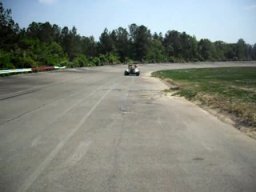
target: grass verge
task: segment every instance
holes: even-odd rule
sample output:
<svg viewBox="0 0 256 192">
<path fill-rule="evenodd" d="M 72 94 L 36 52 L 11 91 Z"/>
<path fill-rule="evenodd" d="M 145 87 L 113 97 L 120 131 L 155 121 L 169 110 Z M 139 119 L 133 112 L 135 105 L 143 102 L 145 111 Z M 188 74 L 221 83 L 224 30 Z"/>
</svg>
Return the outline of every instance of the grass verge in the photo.
<svg viewBox="0 0 256 192">
<path fill-rule="evenodd" d="M 216 109 L 222 112 L 228 113 L 236 123 L 239 126 L 256 127 L 256 67 L 238 67 L 232 68 L 227 67 L 223 68 L 214 68 L 192 69 L 170 70 L 159 71 L 152 73 L 152 76 L 160 78 L 172 84 L 172 87 L 176 87 L 176 91 L 171 94 L 182 96 L 192 101 L 196 101 L 205 106 L 207 106 L 211 109 Z"/>
</svg>

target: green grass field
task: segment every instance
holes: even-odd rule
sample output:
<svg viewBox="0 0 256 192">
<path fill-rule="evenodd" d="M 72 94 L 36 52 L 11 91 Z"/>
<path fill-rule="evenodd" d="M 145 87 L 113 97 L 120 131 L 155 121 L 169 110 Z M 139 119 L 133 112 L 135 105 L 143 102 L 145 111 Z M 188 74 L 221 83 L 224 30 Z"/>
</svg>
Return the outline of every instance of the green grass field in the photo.
<svg viewBox="0 0 256 192">
<path fill-rule="evenodd" d="M 155 72 L 151 75 L 157 77 L 164 79 L 177 85 L 180 89 L 173 94 L 183 96 L 190 100 L 200 101 L 201 104 L 209 106 L 210 108 L 219 109 L 226 112 L 230 113 L 235 119 L 237 123 L 250 126 L 256 126 L 256 67 L 238 67 L 234 68 L 214 68 L 192 69 L 172 70 L 168 70 Z"/>
</svg>

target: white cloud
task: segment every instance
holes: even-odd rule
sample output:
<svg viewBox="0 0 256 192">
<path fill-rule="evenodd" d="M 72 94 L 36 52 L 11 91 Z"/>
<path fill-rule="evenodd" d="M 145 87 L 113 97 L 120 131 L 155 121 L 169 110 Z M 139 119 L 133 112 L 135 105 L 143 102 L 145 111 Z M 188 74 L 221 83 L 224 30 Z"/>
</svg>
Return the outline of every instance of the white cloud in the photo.
<svg viewBox="0 0 256 192">
<path fill-rule="evenodd" d="M 59 0 L 38 0 L 40 3 L 50 5 L 55 3 Z"/>
</svg>

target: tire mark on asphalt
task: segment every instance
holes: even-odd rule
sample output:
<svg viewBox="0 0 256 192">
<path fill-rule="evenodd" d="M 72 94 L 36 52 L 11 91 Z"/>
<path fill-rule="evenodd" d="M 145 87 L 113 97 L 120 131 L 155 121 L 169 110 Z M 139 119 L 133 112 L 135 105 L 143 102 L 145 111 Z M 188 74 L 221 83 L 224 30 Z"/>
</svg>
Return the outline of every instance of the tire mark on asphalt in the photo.
<svg viewBox="0 0 256 192">
<path fill-rule="evenodd" d="M 79 78 L 74 78 L 70 79 L 60 82 L 53 83 L 39 86 L 39 88 L 31 88 L 23 91 L 19 91 L 12 94 L 10 94 L 1 98 L 0 96 L 0 101 L 6 100 L 9 99 L 20 96 L 26 95 L 32 93 L 34 93 L 40 91 L 44 88 L 50 88 L 60 84 L 65 83 L 69 81 L 70 82 L 74 80 L 82 79 L 82 77 L 77 77 Z M 31 110 L 27 111 L 24 112 L 20 114 L 15 117 L 8 119 L 1 123 L 0 122 L 0 127 L 6 124 L 11 121 L 16 120 L 26 115 L 30 114 L 34 112 L 36 112 L 44 108 L 53 103 L 58 102 L 66 98 L 74 96 L 79 94 L 83 91 L 79 92 L 76 93 L 72 94 L 71 94 L 65 97 L 59 98 L 61 99 L 56 99 L 53 101 L 47 103 L 43 103 L 43 104 Z"/>
<path fill-rule="evenodd" d="M 9 95 L 7 95 L 4 97 L 0 98 L 0 101 L 9 99 L 20 96 L 32 93 L 39 91 L 41 90 L 37 88 L 33 88 L 35 89 L 30 89 L 23 91 L 19 91 Z"/>
<path fill-rule="evenodd" d="M 53 103 L 58 102 L 66 98 L 71 97 L 77 95 L 82 92 L 78 92 L 78 93 L 71 94 L 65 97 L 63 97 L 47 103 L 43 103 L 43 104 L 31 110 L 24 112 L 20 114 L 15 117 L 6 120 L 0 124 L 0 127 L 6 124 L 11 121 L 16 120 L 24 116 L 37 111 L 44 108 L 49 105 Z M 13 94 L 15 95 L 11 95 L 4 98 L 0 98 L 0 102 L 1 100 L 5 100 L 7 99 L 32 93 L 42 90 L 43 87 L 49 88 L 59 84 L 64 83 L 68 81 L 71 81 L 83 78 L 82 77 L 76 78 L 75 78 L 68 80 L 60 82 L 50 84 L 50 87 L 49 84 L 40 86 L 40 87 L 28 89 L 24 91 L 19 91 L 15 93 Z"/>
<path fill-rule="evenodd" d="M 79 78 L 74 78 L 66 80 L 60 82 L 52 83 L 44 85 L 38 86 L 36 88 L 32 88 L 20 91 L 19 91 L 12 93 L 4 95 L 1 98 L 0 96 L 0 101 L 3 100 L 5 100 L 13 98 L 27 94 L 33 93 L 39 91 L 40 91 L 45 88 L 48 88 L 53 87 L 57 85 L 66 83 L 66 82 L 75 80 L 80 79 L 82 79 L 82 77 L 77 77 Z"/>
<path fill-rule="evenodd" d="M 112 79 L 108 81 L 103 85 L 98 86 L 98 87 L 84 97 L 83 98 L 78 100 L 70 106 L 60 113 L 55 115 L 57 116 L 55 118 L 53 121 L 49 122 L 48 120 L 45 125 L 34 134 L 31 137 L 32 142 L 31 145 L 33 145 L 33 141 L 36 140 L 32 138 L 38 138 L 38 135 L 43 135 L 43 133 L 45 130 L 45 129 L 50 127 L 56 122 L 62 118 L 74 108 L 85 101 L 90 97 L 95 95 L 98 91 L 109 85 L 111 85 L 115 82 L 119 82 L 119 79 L 121 78 L 115 78 L 114 80 Z M 2 137 L 6 135 L 2 132 L 0 132 L 0 140 L 1 138 Z M 7 130 L 10 131 L 10 129 Z M 30 140 L 29 138 L 28 140 Z M 0 130 L 1 131 L 1 128 Z"/>
<path fill-rule="evenodd" d="M 64 97 L 62 97 L 53 101 L 46 103 L 43 104 L 39 106 L 38 107 L 20 114 L 17 116 L 10 119 L 5 120 L 1 125 L 0 123 L 0 127 L 8 123 L 8 122 L 20 119 L 22 117 L 27 115 L 38 111 L 45 108 L 46 107 L 56 102 L 59 102 L 67 98 L 75 96 L 81 94 L 83 91 L 84 90 L 77 92 Z M 60 114 L 59 116 L 61 116 Z"/>
<path fill-rule="evenodd" d="M 91 115 L 94 111 L 100 104 L 111 91 L 113 90 L 114 86 L 116 86 L 114 83 L 110 88 L 110 89 L 106 91 L 102 97 L 94 104 L 88 112 L 80 121 L 70 133 L 65 136 L 64 138 L 51 152 L 43 161 L 34 171 L 32 174 L 28 176 L 28 177 L 23 184 L 18 190 L 18 192 L 26 192 L 36 180 L 38 177 L 45 169 L 56 156 L 59 152 L 73 135 L 78 131 Z"/>
</svg>

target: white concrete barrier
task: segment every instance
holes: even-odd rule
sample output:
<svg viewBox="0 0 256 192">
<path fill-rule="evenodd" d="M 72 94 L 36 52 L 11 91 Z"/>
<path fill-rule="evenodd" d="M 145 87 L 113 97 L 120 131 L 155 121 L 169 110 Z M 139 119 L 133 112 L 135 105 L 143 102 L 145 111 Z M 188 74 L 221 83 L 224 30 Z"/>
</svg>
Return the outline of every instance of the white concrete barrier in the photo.
<svg viewBox="0 0 256 192">
<path fill-rule="evenodd" d="M 27 68 L 23 69 L 14 69 L 4 70 L 0 70 L 0 75 L 7 74 L 15 73 L 19 73 L 32 72 L 32 68 Z M 54 66 L 54 69 L 65 69 L 66 67 L 65 66 L 63 67 Z"/>
<path fill-rule="evenodd" d="M 24 69 L 16 69 L 4 70 L 0 70 L 0 75 L 3 74 L 19 73 L 30 72 L 32 72 L 32 69 L 30 68 L 26 68 Z"/>
<path fill-rule="evenodd" d="M 65 66 L 61 67 L 55 66 L 53 67 L 56 69 L 65 69 L 67 67 Z"/>
</svg>

